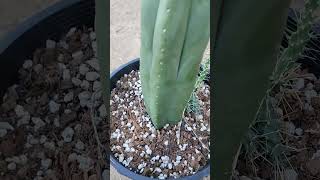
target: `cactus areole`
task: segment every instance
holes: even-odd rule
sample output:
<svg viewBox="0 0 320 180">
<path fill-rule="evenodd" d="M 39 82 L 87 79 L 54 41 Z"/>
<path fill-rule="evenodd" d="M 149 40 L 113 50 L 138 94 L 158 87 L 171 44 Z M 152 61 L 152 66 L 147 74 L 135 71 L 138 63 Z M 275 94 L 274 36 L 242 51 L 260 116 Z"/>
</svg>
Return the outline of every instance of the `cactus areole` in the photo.
<svg viewBox="0 0 320 180">
<path fill-rule="evenodd" d="M 204 51 L 208 43 L 210 32 L 210 0 L 142 0 L 141 5 L 141 48 L 140 53 L 141 57 L 140 68 L 142 91 L 146 108 L 154 125 L 157 129 L 161 128 L 167 124 L 176 124 L 181 120 L 184 111 L 195 85 L 197 75 Z"/>
</svg>

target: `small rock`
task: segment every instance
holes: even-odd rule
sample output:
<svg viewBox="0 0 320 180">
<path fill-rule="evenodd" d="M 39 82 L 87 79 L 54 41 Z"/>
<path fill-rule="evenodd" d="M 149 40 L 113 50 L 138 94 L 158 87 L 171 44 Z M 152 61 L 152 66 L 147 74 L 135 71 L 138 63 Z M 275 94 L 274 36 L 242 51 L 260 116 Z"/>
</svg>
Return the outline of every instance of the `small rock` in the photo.
<svg viewBox="0 0 320 180">
<path fill-rule="evenodd" d="M 97 59 L 92 59 L 85 62 L 90 65 L 94 70 L 99 71 L 100 70 L 100 66 L 99 63 Z"/>
<path fill-rule="evenodd" d="M 85 75 L 89 70 L 90 69 L 86 66 L 88 65 L 82 64 L 79 66 L 79 72 L 81 75 Z"/>
<path fill-rule="evenodd" d="M 78 156 L 76 153 L 73 153 L 69 155 L 68 158 L 68 162 L 71 162 L 77 160 Z"/>
<path fill-rule="evenodd" d="M 80 86 L 82 89 L 87 90 L 89 89 L 90 85 L 90 84 L 87 80 L 83 80 Z"/>
<path fill-rule="evenodd" d="M 305 85 L 304 86 L 305 83 L 303 78 L 298 78 L 295 85 L 294 84 L 294 89 L 299 90 L 303 89 Z"/>
<path fill-rule="evenodd" d="M 63 54 L 59 54 L 57 59 L 59 62 L 63 62 L 64 58 L 64 55 Z"/>
<path fill-rule="evenodd" d="M 81 60 L 82 59 L 84 55 L 82 51 L 81 50 L 76 52 L 75 51 L 72 55 L 72 58 L 77 60 Z"/>
<path fill-rule="evenodd" d="M 305 93 L 306 99 L 308 103 L 311 103 L 311 100 L 312 98 L 317 96 L 317 92 L 314 90 L 309 90 L 305 91 Z"/>
<path fill-rule="evenodd" d="M 296 130 L 295 128 L 295 133 L 299 136 L 301 136 L 303 133 L 303 129 L 299 128 L 297 128 Z"/>
<path fill-rule="evenodd" d="M 82 141 L 78 141 L 75 145 L 76 149 L 81 150 L 83 150 L 85 146 L 85 145 Z"/>
<path fill-rule="evenodd" d="M 37 176 L 42 176 L 43 175 L 43 171 L 39 170 L 37 173 Z"/>
<path fill-rule="evenodd" d="M 17 124 L 18 128 L 19 126 L 29 124 L 30 118 L 31 118 L 29 113 L 27 111 L 26 113 L 23 117 L 18 120 Z"/>
<path fill-rule="evenodd" d="M 76 124 L 74 128 L 76 132 L 80 132 L 81 130 L 81 124 Z"/>
<path fill-rule="evenodd" d="M 98 91 L 101 87 L 101 83 L 98 81 L 94 81 L 93 86 L 93 90 L 94 92 Z"/>
<path fill-rule="evenodd" d="M 64 102 L 68 102 L 72 101 L 74 96 L 73 92 L 71 92 L 67 93 L 64 97 Z"/>
<path fill-rule="evenodd" d="M 79 86 L 82 82 L 80 79 L 76 78 L 72 78 L 72 82 L 75 86 Z"/>
<path fill-rule="evenodd" d="M 28 160 L 27 156 L 23 154 L 23 156 L 22 154 L 19 158 L 20 160 L 19 164 L 25 165 L 26 164 Z"/>
<path fill-rule="evenodd" d="M 7 130 L 5 129 L 0 129 L 0 138 L 1 138 L 7 135 Z"/>
<path fill-rule="evenodd" d="M 313 90 L 314 88 L 314 84 L 310 82 L 310 83 L 307 84 L 306 89 L 307 90 Z"/>
<path fill-rule="evenodd" d="M 105 169 L 102 174 L 102 180 L 109 180 L 110 179 L 109 176 L 110 178 L 109 173 L 110 171 L 106 169 Z"/>
<path fill-rule="evenodd" d="M 55 127 L 60 127 L 60 123 L 58 118 L 54 118 L 54 122 L 53 123 Z"/>
<path fill-rule="evenodd" d="M 24 106 L 18 105 L 15 107 L 15 112 L 17 116 L 17 117 L 21 117 L 25 115 L 25 111 L 23 107 Z"/>
<path fill-rule="evenodd" d="M 36 125 L 34 127 L 35 131 L 36 131 L 42 127 L 45 126 L 45 122 L 39 118 L 37 117 L 32 117 L 31 121 L 32 119 L 32 122 Z"/>
<path fill-rule="evenodd" d="M 55 150 L 55 143 L 53 142 L 45 142 L 44 145 L 44 147 L 51 150 Z"/>
<path fill-rule="evenodd" d="M 66 65 L 62 63 L 58 63 L 57 66 L 60 73 L 63 74 L 63 72 L 66 68 Z"/>
<path fill-rule="evenodd" d="M 280 108 L 276 108 L 276 110 L 275 110 L 277 114 L 281 117 L 283 117 L 283 110 Z"/>
<path fill-rule="evenodd" d="M 49 109 L 51 113 L 56 113 L 60 108 L 60 104 L 56 103 L 55 101 L 51 100 L 49 103 Z"/>
<path fill-rule="evenodd" d="M 8 170 L 12 171 L 16 170 L 16 163 L 12 162 L 10 163 L 9 163 L 7 167 L 8 169 Z"/>
<path fill-rule="evenodd" d="M 47 138 L 46 136 L 42 135 L 41 134 L 40 140 L 40 144 L 44 144 L 46 142 Z"/>
<path fill-rule="evenodd" d="M 43 69 L 43 66 L 40 64 L 38 64 L 34 66 L 33 69 L 38 75 Z"/>
<path fill-rule="evenodd" d="M 0 129 L 13 130 L 14 130 L 14 127 L 7 122 L 0 122 Z"/>
<path fill-rule="evenodd" d="M 90 32 L 90 37 L 91 41 L 97 40 L 96 39 L 96 33 L 94 32 Z"/>
<path fill-rule="evenodd" d="M 88 157 L 78 156 L 77 160 L 79 164 L 79 169 L 80 169 L 84 171 L 88 171 L 93 168 L 93 161 L 92 159 Z"/>
<path fill-rule="evenodd" d="M 46 48 L 49 49 L 54 49 L 56 46 L 56 42 L 52 40 L 50 40 L 50 39 L 46 41 Z"/>
<path fill-rule="evenodd" d="M 90 81 L 94 81 L 98 79 L 100 76 L 97 72 L 87 72 L 86 75 L 86 80 Z"/>
<path fill-rule="evenodd" d="M 77 28 L 75 27 L 74 27 L 70 29 L 66 35 L 66 37 L 70 37 L 71 36 L 76 32 Z"/>
<path fill-rule="evenodd" d="M 295 133 L 295 129 L 296 129 L 294 124 L 291 122 L 285 122 L 285 127 L 287 132 L 292 135 Z"/>
<path fill-rule="evenodd" d="M 320 160 L 320 150 L 317 150 L 317 152 L 313 154 L 312 158 L 310 159 L 318 159 L 319 158 Z"/>
<path fill-rule="evenodd" d="M 64 71 L 63 69 L 63 80 L 70 80 L 71 79 L 70 70 L 69 69 L 65 69 Z"/>
<path fill-rule="evenodd" d="M 305 103 L 303 107 L 304 110 L 310 111 L 314 111 L 314 109 L 311 104 L 307 103 Z"/>
<path fill-rule="evenodd" d="M 298 175 L 296 171 L 292 169 L 286 169 L 284 172 L 284 176 L 285 180 L 298 180 Z"/>
<path fill-rule="evenodd" d="M 31 60 L 26 60 L 23 65 L 24 70 L 25 69 L 28 69 L 32 67 L 33 63 L 33 61 Z"/>
<path fill-rule="evenodd" d="M 60 141 L 58 141 L 57 144 L 59 147 L 62 147 L 64 143 L 64 141 L 62 140 Z"/>
<path fill-rule="evenodd" d="M 72 128 L 68 127 L 67 128 L 66 127 L 62 133 L 62 135 L 64 142 L 68 142 L 67 143 L 71 142 L 74 134 L 74 130 Z"/>
<path fill-rule="evenodd" d="M 43 169 L 47 169 L 51 166 L 52 162 L 52 160 L 50 159 L 44 159 L 42 160 L 41 161 L 41 165 Z"/>
<path fill-rule="evenodd" d="M 99 108 L 98 110 L 99 112 L 99 116 L 102 117 L 106 117 L 107 115 L 107 111 L 105 105 L 106 104 L 102 104 Z"/>
<path fill-rule="evenodd" d="M 91 93 L 87 91 L 82 91 L 84 92 L 79 93 L 78 97 L 80 101 L 80 105 L 83 107 L 87 105 L 89 100 L 91 97 Z"/>
</svg>

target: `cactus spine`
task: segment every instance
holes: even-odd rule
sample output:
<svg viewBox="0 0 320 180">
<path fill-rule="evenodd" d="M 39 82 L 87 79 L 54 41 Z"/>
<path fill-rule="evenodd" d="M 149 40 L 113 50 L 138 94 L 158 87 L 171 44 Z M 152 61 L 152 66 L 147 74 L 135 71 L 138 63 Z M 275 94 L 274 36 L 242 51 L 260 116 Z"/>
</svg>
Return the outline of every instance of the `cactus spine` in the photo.
<svg viewBox="0 0 320 180">
<path fill-rule="evenodd" d="M 186 0 L 182 1 L 174 0 L 142 0 L 141 15 L 141 57 L 140 66 L 142 90 L 146 107 L 152 121 L 156 128 L 160 128 L 167 124 L 173 124 L 179 122 L 195 85 L 196 79 L 203 53 L 209 40 L 210 28 L 210 7 L 209 0 Z"/>
</svg>

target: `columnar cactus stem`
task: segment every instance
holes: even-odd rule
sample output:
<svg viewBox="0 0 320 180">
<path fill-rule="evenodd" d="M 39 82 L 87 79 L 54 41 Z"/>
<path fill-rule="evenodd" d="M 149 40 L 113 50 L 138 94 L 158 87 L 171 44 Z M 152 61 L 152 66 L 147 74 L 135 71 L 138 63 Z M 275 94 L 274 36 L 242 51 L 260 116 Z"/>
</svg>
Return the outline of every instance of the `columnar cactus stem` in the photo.
<svg viewBox="0 0 320 180">
<path fill-rule="evenodd" d="M 179 122 L 195 85 L 197 75 L 203 54 L 209 39 L 210 29 L 210 0 L 186 0 L 182 1 L 174 0 L 142 0 L 141 39 L 141 56 L 140 67 L 142 88 L 145 104 L 148 112 L 156 128 L 160 128 L 167 124 L 173 124 Z"/>
</svg>

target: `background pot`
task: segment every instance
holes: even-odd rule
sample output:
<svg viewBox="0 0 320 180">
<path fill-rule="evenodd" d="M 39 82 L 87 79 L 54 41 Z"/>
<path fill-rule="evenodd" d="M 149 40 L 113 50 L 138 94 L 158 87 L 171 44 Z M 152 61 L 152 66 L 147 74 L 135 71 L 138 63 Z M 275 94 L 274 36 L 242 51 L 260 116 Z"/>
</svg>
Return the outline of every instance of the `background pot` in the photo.
<svg viewBox="0 0 320 180">
<path fill-rule="evenodd" d="M 110 77 L 111 85 L 111 90 L 116 87 L 116 84 L 118 80 L 126 74 L 128 74 L 133 70 L 139 70 L 139 59 L 135 59 L 123 65 L 118 68 L 113 72 L 112 73 Z M 140 175 L 131 171 L 125 167 L 116 159 L 112 153 L 110 155 L 110 161 L 112 166 L 116 168 L 117 171 L 121 174 L 130 178 L 134 180 L 154 180 L 154 178 L 152 178 Z M 210 172 L 210 166 L 209 164 L 195 174 L 191 176 L 187 176 L 175 179 L 176 180 L 201 180 L 204 176 L 209 176 Z"/>
<path fill-rule="evenodd" d="M 71 27 L 80 27 L 85 26 L 90 27 L 94 27 L 95 7 L 94 0 L 62 0 L 44 10 L 29 18 L 18 26 L 15 30 L 10 32 L 0 40 L 0 96 L 2 97 L 6 89 L 17 81 L 18 70 L 26 59 L 32 59 L 33 53 L 37 48 L 45 47 L 46 39 L 59 40 L 62 35 L 68 32 Z M 0 101 L 1 104 L 2 99 Z"/>
</svg>

